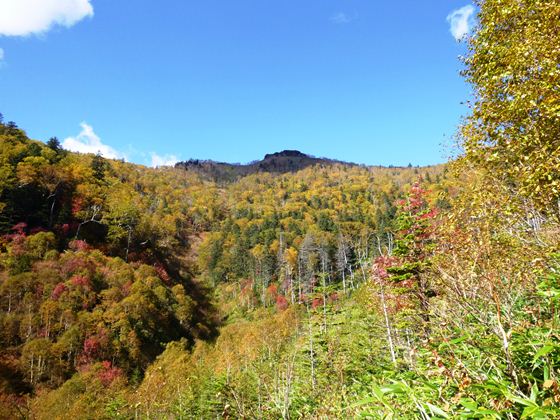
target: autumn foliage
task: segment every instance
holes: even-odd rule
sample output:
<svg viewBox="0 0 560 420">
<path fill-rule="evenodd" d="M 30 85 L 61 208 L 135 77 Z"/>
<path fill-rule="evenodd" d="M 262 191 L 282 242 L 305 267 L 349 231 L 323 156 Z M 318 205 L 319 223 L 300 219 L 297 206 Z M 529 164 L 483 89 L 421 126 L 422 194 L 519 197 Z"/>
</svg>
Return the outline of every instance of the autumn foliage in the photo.
<svg viewBox="0 0 560 420">
<path fill-rule="evenodd" d="M 308 161 L 296 172 L 289 172 L 291 153 L 281 156 L 282 166 L 269 156 L 265 171 L 252 164 L 238 167 L 193 161 L 176 168 L 158 169 L 65 152 L 54 139 L 45 144 L 31 140 L 14 123 L 0 124 L 0 418 L 418 418 L 551 419 L 560 417 L 560 322 L 559 161 L 559 6 L 556 0 L 477 0 L 478 23 L 466 57 L 464 74 L 473 87 L 474 100 L 459 132 L 456 157 L 446 165 L 422 168 L 364 167 L 323 160 L 315 167 Z"/>
</svg>

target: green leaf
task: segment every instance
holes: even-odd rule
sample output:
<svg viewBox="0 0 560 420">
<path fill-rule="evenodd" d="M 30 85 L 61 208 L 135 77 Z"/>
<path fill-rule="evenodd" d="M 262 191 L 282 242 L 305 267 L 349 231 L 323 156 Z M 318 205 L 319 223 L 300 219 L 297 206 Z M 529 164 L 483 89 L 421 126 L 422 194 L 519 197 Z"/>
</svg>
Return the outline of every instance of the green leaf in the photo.
<svg viewBox="0 0 560 420">
<path fill-rule="evenodd" d="M 550 367 L 547 365 L 545 365 L 543 371 L 543 381 L 551 380 L 550 379 Z"/>
<path fill-rule="evenodd" d="M 446 419 L 450 418 L 448 414 L 440 408 L 436 406 L 429 403 L 425 403 L 425 405 L 429 408 L 432 413 L 432 414 L 437 415 Z"/>
<path fill-rule="evenodd" d="M 471 411 L 475 412 L 478 410 L 478 406 L 477 404 L 474 400 L 470 399 L 461 399 L 460 402 L 461 405 Z"/>
<path fill-rule="evenodd" d="M 517 397 L 510 394 L 509 399 L 512 401 L 525 406 L 528 407 L 538 407 L 538 405 L 534 402 L 529 399 Z"/>
<path fill-rule="evenodd" d="M 534 364 L 542 357 L 550 353 L 555 350 L 556 346 L 552 345 L 545 345 L 536 353 L 533 359 L 533 364 Z"/>
<path fill-rule="evenodd" d="M 469 339 L 470 337 L 469 335 L 465 335 L 465 336 L 460 337 L 456 339 L 450 341 L 450 344 L 458 344 L 464 341 Z"/>
<path fill-rule="evenodd" d="M 530 419 L 546 418 L 546 414 L 539 408 L 541 407 L 526 407 L 523 412 L 521 418 L 521 419 L 532 418 Z"/>
<path fill-rule="evenodd" d="M 536 403 L 537 398 L 538 394 L 539 391 L 536 383 L 532 386 L 531 391 L 531 393 L 530 400 Z"/>
</svg>

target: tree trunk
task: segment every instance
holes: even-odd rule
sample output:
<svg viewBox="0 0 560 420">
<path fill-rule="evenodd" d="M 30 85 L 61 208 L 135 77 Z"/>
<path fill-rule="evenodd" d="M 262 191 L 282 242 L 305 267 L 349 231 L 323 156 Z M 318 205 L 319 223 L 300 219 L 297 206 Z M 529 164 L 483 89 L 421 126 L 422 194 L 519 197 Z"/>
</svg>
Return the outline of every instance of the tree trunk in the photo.
<svg viewBox="0 0 560 420">
<path fill-rule="evenodd" d="M 391 359 L 395 367 L 397 362 L 393 340 L 391 332 L 391 327 L 389 319 L 388 313 L 385 296 L 383 286 L 381 286 L 381 295 L 383 311 L 385 320 L 387 337 L 390 350 Z"/>
</svg>

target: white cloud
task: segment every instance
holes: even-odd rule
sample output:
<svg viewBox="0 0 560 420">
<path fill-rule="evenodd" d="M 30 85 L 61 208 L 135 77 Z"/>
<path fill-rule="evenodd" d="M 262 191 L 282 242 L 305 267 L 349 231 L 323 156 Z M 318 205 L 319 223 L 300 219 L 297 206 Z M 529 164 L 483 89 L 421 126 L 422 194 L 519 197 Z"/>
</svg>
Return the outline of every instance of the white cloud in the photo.
<svg viewBox="0 0 560 420">
<path fill-rule="evenodd" d="M 0 60 L 1 62 L 4 58 L 4 51 L 1 47 L 0 49 Z"/>
<path fill-rule="evenodd" d="M 40 34 L 46 32 L 54 26 L 58 25 L 70 27 L 86 17 L 92 17 L 94 13 L 93 7 L 90 2 L 92 0 L 0 0 L 0 35 L 11 36 L 24 36 L 34 34 Z"/>
<path fill-rule="evenodd" d="M 447 16 L 447 20 L 450 25 L 450 31 L 454 38 L 458 41 L 462 40 L 471 30 L 475 23 L 475 9 L 473 5 L 467 5 L 454 11 Z"/>
<path fill-rule="evenodd" d="M 107 145 L 102 143 L 100 138 L 94 131 L 92 127 L 83 121 L 81 124 L 82 131 L 75 137 L 69 137 L 64 140 L 62 144 L 63 148 L 74 152 L 100 154 L 106 158 L 115 159 L 124 158 L 124 155 Z"/>
<path fill-rule="evenodd" d="M 151 166 L 155 168 L 155 167 L 168 166 L 174 166 L 180 160 L 174 155 L 163 155 L 161 156 L 155 153 L 151 153 Z"/>
<path fill-rule="evenodd" d="M 355 20 L 355 16 L 350 16 L 342 11 L 331 16 L 330 21 L 337 24 L 347 24 Z"/>
<path fill-rule="evenodd" d="M 67 137 L 62 143 L 63 148 L 73 152 L 99 154 L 105 158 L 114 159 L 123 159 L 128 162 L 131 155 L 136 155 L 136 160 L 141 160 L 152 167 L 174 166 L 180 160 L 176 155 L 170 154 L 166 154 L 160 155 L 156 153 L 147 154 L 137 150 L 130 146 L 126 152 L 121 152 L 106 144 L 104 144 L 91 126 L 85 122 L 80 123 L 81 131 L 77 136 Z"/>
</svg>

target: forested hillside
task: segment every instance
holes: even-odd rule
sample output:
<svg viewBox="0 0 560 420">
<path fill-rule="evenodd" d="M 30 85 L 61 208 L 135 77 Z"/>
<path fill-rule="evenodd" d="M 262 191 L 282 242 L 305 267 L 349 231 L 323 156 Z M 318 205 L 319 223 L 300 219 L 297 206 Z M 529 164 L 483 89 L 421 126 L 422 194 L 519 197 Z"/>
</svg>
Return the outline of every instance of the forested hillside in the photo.
<svg viewBox="0 0 560 420">
<path fill-rule="evenodd" d="M 244 166 L 195 161 L 158 169 L 64 151 L 55 137 L 44 143 L 32 140 L 14 123 L 0 123 L 0 418 L 285 418 L 554 419 L 560 417 L 560 337 L 559 332 L 560 276 L 560 4 L 555 0 L 480 0 L 477 32 L 470 40 L 463 74 L 474 89 L 469 111 L 458 133 L 455 157 L 445 165 L 418 168 L 368 167 L 312 158 L 295 151 L 267 155 L 263 162 Z"/>
<path fill-rule="evenodd" d="M 150 365 L 170 342 L 187 351 L 216 339 L 218 328 L 241 327 L 248 319 L 264 325 L 274 321 L 283 310 L 290 314 L 285 334 L 294 334 L 304 306 L 330 305 L 369 280 L 371 259 L 392 241 L 391 229 L 397 208 L 395 204 L 417 180 L 425 178 L 436 198 L 443 190 L 435 183 L 443 178 L 444 168 L 370 168 L 333 162 L 290 173 L 259 173 L 225 184 L 220 179 L 218 184 L 183 168 L 152 169 L 91 155 L 80 155 L 64 151 L 55 137 L 45 144 L 31 140 L 12 122 L 0 125 L 3 182 L 1 194 L 2 210 L 2 373 L 3 395 L 9 415 L 30 396 L 52 399 L 82 377 L 94 377 L 102 387 L 117 383 L 131 391 L 140 385 Z M 45 409 L 42 402 L 32 408 L 30 414 Z M 78 412 L 86 409 L 76 400 Z M 74 400 L 66 398 L 59 403 L 69 404 Z M 94 392 L 87 398 L 101 397 Z M 442 199 L 433 203 L 444 206 Z"/>
<path fill-rule="evenodd" d="M 187 263 L 194 220 L 202 224 L 191 209 L 203 184 L 177 171 L 156 171 L 115 161 L 110 162 L 98 156 L 81 156 L 63 151 L 55 137 L 46 144 L 29 140 L 14 123 L 0 124 L 2 183 L 0 193 L 2 239 L 0 243 L 2 314 L 1 350 L 0 354 L 2 395 L 9 399 L 42 389 L 55 388 L 84 368 L 103 362 L 106 371 L 117 376 L 139 377 L 169 341 L 183 339 L 190 343 L 199 338 L 208 339 L 216 334 L 217 319 L 207 289 L 194 279 L 191 266 Z M 184 199 L 192 185 L 190 202 Z"/>
</svg>

